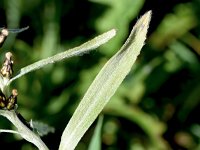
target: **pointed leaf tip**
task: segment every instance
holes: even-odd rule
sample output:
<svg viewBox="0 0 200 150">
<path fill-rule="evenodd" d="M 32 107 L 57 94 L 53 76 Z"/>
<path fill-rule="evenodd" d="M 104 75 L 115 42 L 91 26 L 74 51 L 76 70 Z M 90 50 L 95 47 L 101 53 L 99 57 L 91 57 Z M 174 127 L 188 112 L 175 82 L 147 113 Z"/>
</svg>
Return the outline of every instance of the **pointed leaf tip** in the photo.
<svg viewBox="0 0 200 150">
<path fill-rule="evenodd" d="M 59 150 L 64 150 L 69 149 L 74 150 L 80 140 L 84 134 L 100 113 L 108 102 L 131 69 L 132 66 L 136 60 L 137 56 L 139 55 L 145 40 L 151 17 L 151 10 L 141 17 L 133 28 L 130 35 L 120 50 L 111 58 L 109 60 L 104 66 L 98 74 L 88 89 L 73 115 L 65 129 L 62 135 Z"/>
<path fill-rule="evenodd" d="M 151 9 L 150 11 L 146 12 L 138 21 L 136 24 L 136 28 L 139 28 L 137 32 L 142 32 L 144 28 L 145 29 L 147 30 L 148 29 L 150 20 L 151 20 L 152 13 Z M 145 28 L 146 26 L 147 28 Z"/>
</svg>

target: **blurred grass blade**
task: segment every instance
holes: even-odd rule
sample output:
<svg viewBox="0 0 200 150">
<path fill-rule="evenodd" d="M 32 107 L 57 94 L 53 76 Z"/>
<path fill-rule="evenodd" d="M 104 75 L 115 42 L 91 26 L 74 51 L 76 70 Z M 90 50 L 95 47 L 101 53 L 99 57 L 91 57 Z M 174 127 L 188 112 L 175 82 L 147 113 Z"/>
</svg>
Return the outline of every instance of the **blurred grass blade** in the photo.
<svg viewBox="0 0 200 150">
<path fill-rule="evenodd" d="M 94 135 L 92 137 L 91 142 L 89 146 L 88 150 L 101 150 L 101 132 L 103 121 L 103 116 L 101 116 L 103 115 L 99 116 L 98 122 L 94 132 Z"/>
<path fill-rule="evenodd" d="M 151 11 L 150 11 L 140 18 L 134 27 L 129 37 L 121 49 L 106 63 L 97 76 L 87 91 L 73 115 L 65 129 L 62 136 L 60 145 L 59 150 L 73 150 L 76 146 L 84 134 L 97 117 L 109 100 L 113 95 L 125 77 L 129 72 L 137 57 L 138 56 L 146 38 L 146 36 L 151 16 Z"/>
<path fill-rule="evenodd" d="M 57 54 L 53 56 L 47 58 L 34 63 L 25 67 L 21 69 L 17 75 L 11 79 L 8 83 L 9 84 L 16 79 L 30 72 L 41 68 L 49 64 L 56 63 L 54 62 L 60 61 L 66 58 L 68 58 L 79 55 L 82 55 L 89 52 L 94 49 L 105 43 L 115 36 L 117 30 L 113 29 L 109 31 L 100 35 L 89 41 L 79 46 L 68 50 Z"/>
</svg>

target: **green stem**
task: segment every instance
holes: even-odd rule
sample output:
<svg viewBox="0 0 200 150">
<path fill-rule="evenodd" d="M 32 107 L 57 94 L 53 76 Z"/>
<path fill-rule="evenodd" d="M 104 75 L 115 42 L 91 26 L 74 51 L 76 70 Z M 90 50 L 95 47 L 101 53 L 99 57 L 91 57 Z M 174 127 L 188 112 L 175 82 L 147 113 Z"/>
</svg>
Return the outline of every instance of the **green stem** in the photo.
<svg viewBox="0 0 200 150">
<path fill-rule="evenodd" d="M 18 131 L 17 132 L 26 140 L 32 143 L 40 150 L 48 150 L 48 148 L 38 135 L 37 135 L 32 131 L 25 125 L 24 125 L 18 117 L 16 113 L 16 111 L 12 110 L 13 111 L 4 110 L 0 110 L 0 115 L 4 116 L 5 117 L 11 122 L 12 122 L 15 127 L 16 127 Z"/>
</svg>

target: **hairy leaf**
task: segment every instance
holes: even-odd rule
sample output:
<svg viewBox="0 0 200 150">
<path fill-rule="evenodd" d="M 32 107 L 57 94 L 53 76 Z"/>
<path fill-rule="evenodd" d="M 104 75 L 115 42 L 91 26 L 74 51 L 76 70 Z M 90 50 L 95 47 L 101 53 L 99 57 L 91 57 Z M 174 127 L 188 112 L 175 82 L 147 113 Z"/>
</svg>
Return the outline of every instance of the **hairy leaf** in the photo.
<svg viewBox="0 0 200 150">
<path fill-rule="evenodd" d="M 79 46 L 68 50 L 64 52 L 59 53 L 55 55 L 39 61 L 25 67 L 20 70 L 17 75 L 10 80 L 7 84 L 9 84 L 13 81 L 22 76 L 30 72 L 41 68 L 49 64 L 56 63 L 54 62 L 60 61 L 64 59 L 79 55 L 82 55 L 89 52 L 94 49 L 105 43 L 111 39 L 111 38 L 115 36 L 116 32 L 116 30 L 114 29 L 111 30 L 103 34 L 98 36 L 91 40 Z"/>
<path fill-rule="evenodd" d="M 145 40 L 151 16 L 151 11 L 150 11 L 140 18 L 134 27 L 129 37 L 125 43 L 119 51 L 106 63 L 97 76 L 87 91 L 73 115 L 64 131 L 62 136 L 60 145 L 59 150 L 73 150 L 84 134 L 97 117 L 104 107 L 108 102 L 115 92 L 130 70 L 140 52 Z"/>
</svg>

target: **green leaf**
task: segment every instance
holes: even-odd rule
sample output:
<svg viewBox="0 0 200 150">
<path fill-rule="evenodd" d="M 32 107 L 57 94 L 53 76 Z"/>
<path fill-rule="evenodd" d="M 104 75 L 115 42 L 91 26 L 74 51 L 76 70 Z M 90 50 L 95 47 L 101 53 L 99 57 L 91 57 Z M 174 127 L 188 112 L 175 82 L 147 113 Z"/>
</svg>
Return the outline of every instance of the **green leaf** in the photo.
<svg viewBox="0 0 200 150">
<path fill-rule="evenodd" d="M 64 150 L 68 149 L 73 150 L 76 146 L 84 134 L 97 117 L 102 110 L 108 102 L 124 79 L 129 72 L 136 59 L 140 52 L 145 40 L 151 16 L 151 10 L 141 17 L 133 28 L 129 37 L 125 43 L 119 51 L 106 63 L 90 86 L 73 115 L 65 129 L 62 135 L 59 150 Z"/>
<path fill-rule="evenodd" d="M 95 150 L 93 149 L 97 150 L 101 150 L 101 132 L 103 121 L 103 116 L 100 116 L 98 120 L 98 122 L 94 132 L 94 134 L 90 143 L 88 150 Z"/>
<path fill-rule="evenodd" d="M 61 60 L 75 56 L 82 55 L 89 52 L 94 49 L 105 43 L 111 39 L 111 38 L 115 36 L 116 32 L 116 30 L 114 29 L 111 30 L 103 34 L 98 36 L 91 40 L 79 46 L 68 50 L 57 54 L 53 56 L 47 58 L 34 63 L 23 68 L 19 71 L 17 75 L 10 80 L 7 84 L 8 85 L 13 81 L 22 76 L 30 72 L 41 68 L 49 64 L 51 64 Z"/>
</svg>

